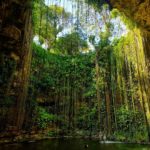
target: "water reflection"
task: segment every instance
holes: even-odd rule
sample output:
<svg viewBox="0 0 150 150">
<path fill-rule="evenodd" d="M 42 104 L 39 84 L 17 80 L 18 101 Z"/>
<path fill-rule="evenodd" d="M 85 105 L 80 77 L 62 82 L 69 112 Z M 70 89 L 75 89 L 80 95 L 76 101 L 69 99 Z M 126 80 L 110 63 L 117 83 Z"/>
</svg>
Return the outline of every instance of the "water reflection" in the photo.
<svg viewBox="0 0 150 150">
<path fill-rule="evenodd" d="M 86 150 L 84 149 L 91 150 L 150 150 L 150 146 L 148 145 L 129 144 L 115 143 L 100 143 L 97 141 L 82 140 L 76 139 L 66 140 L 68 139 L 62 140 L 64 139 L 61 139 L 57 140 L 48 140 L 36 142 L 25 143 L 19 144 L 14 144 L 0 145 L 0 150 Z M 86 147 L 84 146 L 88 144 L 88 147 Z"/>
</svg>

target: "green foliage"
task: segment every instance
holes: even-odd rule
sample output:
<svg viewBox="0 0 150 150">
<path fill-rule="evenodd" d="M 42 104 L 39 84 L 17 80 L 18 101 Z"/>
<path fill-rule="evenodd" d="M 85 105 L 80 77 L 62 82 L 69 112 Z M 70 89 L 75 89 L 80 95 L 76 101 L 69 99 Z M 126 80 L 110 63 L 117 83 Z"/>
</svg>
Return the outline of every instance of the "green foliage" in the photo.
<svg viewBox="0 0 150 150">
<path fill-rule="evenodd" d="M 0 101 L 0 105 L 4 107 L 9 107 L 13 105 L 14 104 L 14 100 L 13 97 L 8 97 L 8 96 L 4 98 L 3 101 Z"/>
<path fill-rule="evenodd" d="M 117 121 L 118 127 L 117 125 L 118 129 L 116 133 L 115 131 L 115 135 L 118 140 L 120 140 L 125 141 L 123 140 L 132 141 L 146 141 L 147 136 L 146 131 L 146 127 L 144 123 L 143 125 L 144 119 L 144 114 L 142 112 L 131 110 L 127 110 L 125 106 L 121 106 L 117 111 Z"/>
<path fill-rule="evenodd" d="M 49 6 L 45 5 L 44 1 L 40 0 L 38 0 L 33 3 L 33 15 L 34 31 L 34 35 L 38 35 L 39 37 L 40 44 L 46 43 L 48 47 L 48 49 L 52 49 L 56 40 L 58 33 L 62 31 L 64 27 L 65 21 L 66 23 L 70 16 L 70 13 L 66 12 L 63 7 L 58 6 L 54 5 Z M 62 24 L 60 23 L 62 19 L 62 13 L 63 15 L 63 20 L 64 24 Z"/>
<path fill-rule="evenodd" d="M 65 36 L 59 38 L 56 42 L 55 48 L 57 52 L 58 51 L 60 54 L 65 55 L 76 55 L 80 53 L 78 52 L 84 51 L 84 49 L 88 48 L 87 42 L 81 38 L 78 32 L 73 32 L 73 33 L 65 35 Z"/>
<path fill-rule="evenodd" d="M 144 84 L 146 80 L 142 77 L 146 76 L 141 70 L 145 69 L 141 67 L 143 63 L 140 64 L 141 71 L 137 67 L 140 59 L 137 55 L 144 56 L 142 53 L 142 44 L 134 39 L 137 39 L 141 36 L 129 33 L 125 36 L 118 39 L 111 40 L 114 28 L 111 21 L 112 18 L 121 17 L 128 26 L 133 29 L 136 26 L 129 20 L 122 15 L 115 9 L 110 14 L 108 5 L 103 5 L 99 11 L 101 13 L 104 27 L 99 34 L 99 40 L 97 40 L 94 32 L 88 39 L 94 47 L 94 52 L 84 53 L 83 52 L 88 51 L 88 44 L 77 28 L 74 28 L 72 33 L 68 33 L 61 37 L 57 37 L 58 33 L 62 31 L 64 27 L 59 24 L 63 12 L 65 20 L 69 19 L 69 15 L 63 8 L 55 6 L 48 7 L 41 3 L 38 3 L 34 6 L 42 8 L 39 12 L 34 14 L 36 35 L 40 31 L 39 39 L 41 44 L 44 43 L 48 44 L 48 48 L 50 51 L 44 49 L 34 43 L 33 44 L 33 53 L 32 66 L 30 80 L 30 85 L 31 95 L 29 95 L 35 105 L 34 109 L 36 113 L 35 118 L 38 127 L 42 129 L 52 126 L 55 128 L 60 135 L 73 135 L 76 133 L 79 135 L 91 135 L 94 133 L 96 136 L 101 130 L 103 135 L 110 137 L 114 134 L 115 140 L 128 141 L 146 141 L 147 136 L 143 110 L 140 99 L 147 96 L 146 95 L 147 86 L 139 85 L 142 80 Z M 40 18 L 41 12 L 43 16 L 39 24 L 36 18 Z M 52 136 L 57 132 L 50 131 L 47 135 Z M 94 8 L 99 6 L 99 2 L 95 0 Z M 140 89 L 144 89 L 144 95 L 140 94 Z M 140 47 L 139 52 L 136 52 L 139 46 Z M 141 79 L 138 78 L 138 72 Z M 100 101 L 98 97 L 100 93 Z"/>
<path fill-rule="evenodd" d="M 93 0 L 95 1 L 91 0 L 86 0 L 86 2 L 94 7 L 94 9 L 97 9 L 99 11 L 102 6 L 105 5 L 105 7 L 108 7 L 108 1 L 104 0 L 98 1 L 100 0 Z"/>
<path fill-rule="evenodd" d="M 54 54 L 47 51 L 34 43 L 33 44 L 33 50 L 32 71 L 31 82 L 34 90 L 35 100 L 40 104 L 42 108 L 38 114 L 39 118 L 37 121 L 38 127 L 43 129 L 48 127 L 52 123 L 59 127 L 59 135 L 74 134 L 75 132 L 79 135 L 89 135 L 96 134 L 99 128 L 98 121 L 98 104 L 96 98 L 96 80 L 95 76 L 96 72 L 95 67 L 95 52 L 84 54 L 80 53 L 70 55 L 62 53 Z M 129 40 L 124 37 L 117 39 L 111 44 L 109 38 L 110 34 L 105 33 L 107 32 L 101 32 L 101 39 L 99 43 L 94 46 L 98 50 L 99 54 L 98 60 L 100 68 L 100 76 L 99 81 L 100 91 L 102 99 L 101 106 L 101 118 L 102 124 L 105 124 L 105 115 L 107 110 L 106 101 L 106 91 L 104 91 L 104 86 L 109 85 L 108 89 L 113 92 L 116 90 L 116 92 L 121 92 L 123 96 L 126 90 L 125 86 L 130 83 L 125 77 L 125 74 L 120 74 L 116 77 L 117 70 L 119 73 L 123 71 L 124 65 L 124 54 L 122 49 L 128 44 Z M 123 141 L 146 141 L 147 134 L 146 133 L 146 127 L 144 123 L 143 114 L 141 110 L 138 111 L 127 109 L 127 105 L 121 107 L 118 103 L 119 107 L 115 107 L 115 115 L 117 124 L 117 128 L 113 122 L 112 126 L 114 130 L 114 135 L 115 139 Z M 51 105 L 51 102 L 54 103 L 47 112 L 42 109 L 45 109 L 44 105 Z M 131 92 L 125 96 L 131 100 Z M 116 85 L 115 77 L 118 81 L 118 85 Z M 131 90 L 135 90 L 136 83 Z M 58 49 L 64 48 L 61 45 Z M 112 110 L 114 106 L 110 104 Z M 106 127 L 102 125 L 102 129 Z M 117 79 L 122 77 L 122 80 Z M 112 95 L 113 98 L 116 95 Z M 66 45 L 68 46 L 65 39 Z"/>
<path fill-rule="evenodd" d="M 88 133 L 85 134 L 89 133 L 88 134 L 90 133 L 91 135 L 93 131 L 97 129 L 97 122 L 96 124 L 98 110 L 95 103 L 95 106 L 92 107 L 86 103 L 82 103 L 80 107 L 77 110 L 78 114 L 76 115 L 78 116 L 76 121 L 80 133 L 81 132 L 83 131 Z M 93 103 L 91 99 L 91 104 Z"/>
<path fill-rule="evenodd" d="M 120 11 L 119 13 L 118 9 L 113 9 L 111 12 L 111 18 L 118 18 L 116 17 L 120 16 Z"/>
<path fill-rule="evenodd" d="M 57 136 L 55 131 L 48 131 L 47 136 L 52 137 L 56 137 Z"/>
<path fill-rule="evenodd" d="M 36 117 L 37 121 L 36 119 L 37 124 L 40 129 L 45 129 L 49 126 L 47 125 L 51 125 L 49 124 L 53 122 L 51 121 L 55 121 L 57 119 L 56 115 L 50 114 L 43 108 L 41 107 L 36 107 L 36 111 L 35 109 L 36 113 Z"/>
</svg>

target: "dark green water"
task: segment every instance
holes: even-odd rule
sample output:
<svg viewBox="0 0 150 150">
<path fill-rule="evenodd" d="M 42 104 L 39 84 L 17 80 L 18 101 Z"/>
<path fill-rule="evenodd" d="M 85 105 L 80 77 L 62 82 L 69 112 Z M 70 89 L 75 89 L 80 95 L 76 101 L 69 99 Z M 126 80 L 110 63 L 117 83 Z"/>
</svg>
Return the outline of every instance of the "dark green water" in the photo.
<svg viewBox="0 0 150 150">
<path fill-rule="evenodd" d="M 146 145 L 130 144 L 124 144 L 118 143 L 120 144 L 115 143 L 111 144 L 100 144 L 99 142 L 95 141 L 82 140 L 78 139 L 73 139 L 69 140 L 65 139 L 65 140 L 60 139 L 58 140 L 48 140 L 36 142 L 28 143 L 18 144 L 14 144 L 0 145 L 0 150 L 150 150 L 150 145 Z M 85 146 L 87 143 L 89 147 L 87 148 L 85 148 Z"/>
</svg>

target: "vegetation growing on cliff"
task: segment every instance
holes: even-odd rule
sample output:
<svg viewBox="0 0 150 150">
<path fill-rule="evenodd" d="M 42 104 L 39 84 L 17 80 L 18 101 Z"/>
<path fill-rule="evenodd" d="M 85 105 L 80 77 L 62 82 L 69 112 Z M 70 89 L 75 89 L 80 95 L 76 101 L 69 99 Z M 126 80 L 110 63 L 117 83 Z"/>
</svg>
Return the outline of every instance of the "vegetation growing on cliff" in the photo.
<svg viewBox="0 0 150 150">
<path fill-rule="evenodd" d="M 89 0 L 84 2 L 79 0 L 69 1 L 70 6 L 66 6 L 66 1 L 64 0 L 58 2 L 54 1 L 50 1 L 36 0 L 33 4 L 33 18 L 34 26 L 33 33 L 31 70 L 29 85 L 25 84 L 27 90 L 28 85 L 27 101 L 22 101 L 18 104 L 19 99 L 15 100 L 13 96 L 14 92 L 10 90 L 13 87 L 17 87 L 17 82 L 11 82 L 17 75 L 16 68 L 20 66 L 14 61 L 19 59 L 15 54 L 11 53 L 10 60 L 0 53 L 1 60 L 0 69 L 0 83 L 5 83 L 0 90 L 1 101 L 0 102 L 2 109 L 0 109 L 0 121 L 4 123 L 0 126 L 0 131 L 6 130 L 6 124 L 9 124 L 5 118 L 10 116 L 7 110 L 10 112 L 14 110 L 15 102 L 20 109 L 17 114 L 19 127 L 23 125 L 23 130 L 30 132 L 37 132 L 41 131 L 49 136 L 87 136 L 93 138 L 97 138 L 101 140 L 116 140 L 132 142 L 141 142 L 150 141 L 150 103 L 149 76 L 148 63 L 145 56 L 144 46 L 141 32 L 135 23 L 127 18 L 116 9 L 110 10 L 110 6 L 101 1 L 100 6 Z M 25 118 L 22 120 L 21 116 L 25 109 L 19 107 L 22 103 L 26 108 Z M 27 83 L 23 75 L 29 72 L 24 68 L 22 72 L 23 83 Z M 9 73 L 12 77 L 8 80 Z M 21 120 L 22 124 L 19 124 L 19 120 Z"/>
<path fill-rule="evenodd" d="M 52 136 L 63 136 L 67 135 L 96 137 L 102 139 L 109 139 L 125 141 L 147 141 L 150 126 L 149 119 L 149 101 L 148 97 L 149 93 L 147 84 L 148 82 L 148 72 L 146 65 L 141 36 L 140 32 L 133 23 L 123 16 L 116 10 L 109 11 L 107 5 L 104 5 L 99 13 L 102 16 L 101 21 L 102 26 L 97 37 L 94 31 L 94 28 L 99 28 L 99 23 L 96 18 L 93 28 L 88 36 L 82 33 L 86 24 L 83 20 L 87 17 L 81 19 L 80 16 L 76 16 L 79 22 L 75 22 L 72 29 L 61 36 L 57 33 L 56 35 L 52 33 L 55 38 L 52 45 L 54 45 L 43 48 L 37 42 L 33 43 L 33 51 L 32 68 L 30 80 L 28 103 L 29 115 L 33 123 L 30 127 L 36 130 L 40 129 L 45 130 Z M 122 19 L 128 27 L 128 33 L 123 33 L 123 23 L 120 24 L 120 30 L 117 34 L 122 31 L 122 35 L 116 35 L 116 28 L 112 20 L 119 17 Z M 65 25 L 59 33 L 63 32 Z M 46 33 L 44 38 L 43 35 L 44 42 L 47 35 Z M 72 15 L 70 12 L 70 17 L 68 14 L 68 20 Z M 57 11 L 55 11 L 55 15 L 57 16 Z M 50 24 L 55 21 L 51 20 Z M 57 27 L 53 26 L 48 29 Z M 98 13 L 95 17 L 99 17 Z M 62 10 L 64 8 L 58 8 Z M 88 27 L 90 26 L 87 22 Z M 93 48 L 91 49 L 91 44 Z"/>
</svg>

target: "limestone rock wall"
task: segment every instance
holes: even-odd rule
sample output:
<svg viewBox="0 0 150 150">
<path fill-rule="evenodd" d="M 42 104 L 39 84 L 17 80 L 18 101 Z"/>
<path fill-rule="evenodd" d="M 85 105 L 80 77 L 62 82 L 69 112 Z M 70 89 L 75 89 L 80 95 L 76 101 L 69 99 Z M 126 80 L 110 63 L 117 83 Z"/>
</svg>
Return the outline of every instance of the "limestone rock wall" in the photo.
<svg viewBox="0 0 150 150">
<path fill-rule="evenodd" d="M 1 0 L 0 3 L 0 117 L 0 131 L 9 130 L 17 131 L 21 129 L 23 124 L 24 119 L 25 107 L 26 93 L 27 95 L 28 80 L 30 67 L 31 53 L 31 49 L 30 47 L 32 35 L 32 15 L 31 0 Z"/>
<path fill-rule="evenodd" d="M 150 0 L 110 0 L 112 5 L 114 8 L 118 8 L 118 9 L 126 14 L 126 16 L 130 18 L 138 24 L 141 29 L 142 27 L 142 29 L 147 31 L 150 32 Z"/>
<path fill-rule="evenodd" d="M 110 0 L 110 2 L 113 7 L 113 8 L 117 8 L 118 10 L 122 12 L 129 18 L 134 21 L 141 30 L 142 35 L 143 39 L 143 43 L 145 52 L 145 55 L 147 59 L 147 64 L 150 69 L 150 0 Z"/>
</svg>

